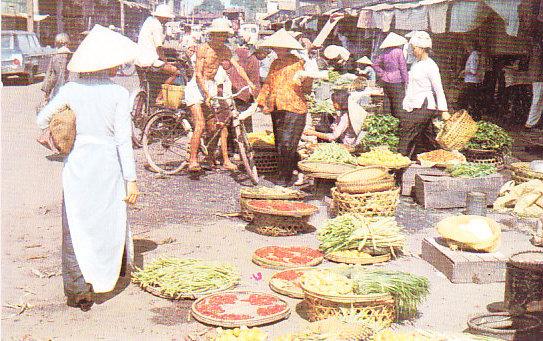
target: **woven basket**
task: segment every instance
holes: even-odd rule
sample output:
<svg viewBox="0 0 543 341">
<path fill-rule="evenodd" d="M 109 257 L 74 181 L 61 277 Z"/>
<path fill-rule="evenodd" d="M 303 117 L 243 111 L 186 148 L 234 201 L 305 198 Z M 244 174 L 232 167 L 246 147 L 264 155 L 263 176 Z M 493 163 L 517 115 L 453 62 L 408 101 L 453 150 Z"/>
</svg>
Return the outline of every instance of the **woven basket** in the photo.
<svg viewBox="0 0 543 341">
<path fill-rule="evenodd" d="M 543 181 L 543 173 L 539 172 L 532 171 L 530 168 L 530 163 L 526 162 L 519 162 L 513 163 L 509 166 L 513 173 L 512 177 L 514 181 L 518 184 L 523 182 L 527 182 L 531 180 L 538 179 Z"/>
<path fill-rule="evenodd" d="M 307 207 L 303 210 L 289 211 L 285 211 L 277 210 L 270 208 L 262 208 L 254 206 L 251 204 L 261 201 L 257 199 L 248 199 L 245 204 L 247 209 L 255 214 L 256 213 L 286 217 L 296 217 L 300 218 L 303 217 L 307 217 L 313 214 L 318 211 L 317 207 L 313 205 L 298 201 L 273 200 L 274 203 L 280 203 L 282 202 L 304 204 Z"/>
<path fill-rule="evenodd" d="M 314 259 L 308 263 L 302 265 L 298 264 L 294 264 L 278 262 L 257 256 L 256 254 L 253 254 L 252 259 L 253 263 L 262 267 L 266 268 L 279 270 L 288 269 L 298 268 L 302 266 L 307 267 L 311 267 L 319 265 L 323 261 L 324 257 L 319 257 Z"/>
<path fill-rule="evenodd" d="M 445 126 L 439 132 L 436 139 L 437 143 L 443 148 L 449 150 L 460 150 L 468 143 L 470 139 L 474 137 L 477 131 L 477 124 L 471 117 L 466 110 L 461 110 L 453 114 L 451 118 L 445 122 Z"/>
<path fill-rule="evenodd" d="M 324 258 L 328 260 L 337 263 L 353 264 L 366 265 L 380 263 L 389 261 L 391 258 L 391 253 L 383 255 L 366 257 L 346 257 L 334 252 L 325 254 Z"/>
<path fill-rule="evenodd" d="M 240 196 L 240 217 L 244 220 L 249 222 L 253 220 L 254 216 L 254 215 L 251 210 L 247 207 L 247 201 L 251 199 L 244 198 Z"/>
<path fill-rule="evenodd" d="M 497 170 L 502 170 L 505 166 L 505 160 L 503 152 L 494 150 L 465 149 L 462 152 L 465 156 L 468 162 L 476 163 L 481 164 L 486 164 L 495 166 Z"/>
<path fill-rule="evenodd" d="M 304 300 L 306 304 L 308 318 L 311 322 L 339 316 L 341 313 L 341 309 L 355 310 L 356 315 L 365 316 L 367 319 L 375 321 L 384 327 L 390 326 L 395 319 L 395 303 L 393 297 L 387 294 L 352 295 L 346 296 L 331 296 L 319 294 L 306 289 L 302 282 L 302 287 L 304 294 Z"/>
<path fill-rule="evenodd" d="M 184 86 L 180 86 L 167 84 L 162 84 L 162 90 L 164 101 L 164 105 L 167 107 L 176 109 L 180 107 L 182 103 L 184 98 L 185 88 Z"/>
<path fill-rule="evenodd" d="M 253 217 L 252 222 L 249 227 L 250 229 L 259 234 L 276 237 L 279 236 L 292 236 L 310 229 L 311 227 L 308 223 L 309 217 L 300 217 L 281 216 L 257 213 L 252 213 Z"/>
<path fill-rule="evenodd" d="M 277 172 L 279 167 L 279 156 L 274 146 L 266 147 L 259 145 L 253 145 L 253 150 L 254 154 L 253 159 L 258 172 L 268 174 Z"/>
<path fill-rule="evenodd" d="M 337 163 L 318 162 L 310 161 L 302 161 L 298 163 L 298 167 L 301 171 L 306 173 L 310 173 L 309 176 L 330 179 L 337 179 L 341 175 L 356 168 L 356 166 L 347 164 Z"/>
<path fill-rule="evenodd" d="M 375 166 L 369 166 L 347 172 L 338 177 L 336 184 L 339 191 L 349 193 L 356 194 L 377 191 L 383 191 L 394 187 L 394 178 L 390 175 L 385 167 Z"/>
<path fill-rule="evenodd" d="M 335 186 L 331 191 L 332 191 L 333 204 L 335 212 L 338 214 L 351 213 L 360 213 L 361 215 L 370 217 L 375 216 L 394 216 L 399 202 L 400 188 L 394 188 L 386 191 L 378 192 L 371 192 L 360 194 L 352 194 L 340 192 Z"/>
<path fill-rule="evenodd" d="M 253 215 L 252 211 L 248 207 L 246 202 L 250 199 L 275 200 L 304 199 L 307 195 L 306 193 L 299 191 L 294 192 L 290 193 L 264 194 L 244 193 L 243 190 L 240 193 L 240 214 L 242 219 L 248 221 L 253 221 Z"/>
</svg>

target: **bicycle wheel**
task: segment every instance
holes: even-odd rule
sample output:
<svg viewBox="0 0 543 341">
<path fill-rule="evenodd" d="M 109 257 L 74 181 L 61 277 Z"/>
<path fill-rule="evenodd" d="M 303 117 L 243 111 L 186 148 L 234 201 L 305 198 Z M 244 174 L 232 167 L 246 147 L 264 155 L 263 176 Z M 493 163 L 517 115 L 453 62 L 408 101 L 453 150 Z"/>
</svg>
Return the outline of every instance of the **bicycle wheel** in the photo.
<svg viewBox="0 0 543 341">
<path fill-rule="evenodd" d="M 149 119 L 145 127 L 143 137 L 143 147 L 146 158 L 150 166 L 154 171 L 165 174 L 175 174 L 182 170 L 186 163 L 188 158 L 188 149 L 191 133 L 190 129 L 185 129 L 183 116 L 170 111 L 159 111 Z M 188 120 L 185 124 L 187 126 Z"/>
<path fill-rule="evenodd" d="M 140 148 L 142 145 L 143 132 L 145 127 L 148 109 L 147 100 L 147 92 L 141 91 L 134 97 L 133 105 L 131 113 L 132 119 L 132 140 L 134 146 Z"/>
<path fill-rule="evenodd" d="M 236 141 L 238 145 L 241 158 L 245 169 L 250 179 L 254 185 L 257 185 L 259 181 L 257 169 L 254 162 L 254 156 L 252 148 L 247 138 L 247 137 L 244 125 L 241 123 L 236 126 L 235 130 L 236 134 Z"/>
</svg>

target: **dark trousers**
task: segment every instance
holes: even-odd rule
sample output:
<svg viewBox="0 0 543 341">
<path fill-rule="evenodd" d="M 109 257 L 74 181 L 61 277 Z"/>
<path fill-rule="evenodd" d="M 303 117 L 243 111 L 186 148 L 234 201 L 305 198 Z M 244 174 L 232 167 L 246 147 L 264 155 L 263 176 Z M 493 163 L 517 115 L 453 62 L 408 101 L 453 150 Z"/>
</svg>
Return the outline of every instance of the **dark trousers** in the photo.
<svg viewBox="0 0 543 341">
<path fill-rule="evenodd" d="M 478 118 L 482 117 L 481 107 L 482 101 L 484 97 L 484 89 L 482 85 L 478 83 L 464 83 L 464 87 L 460 95 L 458 103 L 458 108 L 467 110 L 471 116 Z"/>
<path fill-rule="evenodd" d="M 398 152 L 405 156 L 412 158 L 417 147 L 421 148 L 421 151 L 431 150 L 435 144 L 435 140 L 432 121 L 436 114 L 435 110 L 426 109 L 427 105 L 425 101 L 422 108 L 413 110 L 412 112 L 402 112 L 399 118 L 400 120 L 400 138 L 398 148 Z"/>
<path fill-rule="evenodd" d="M 388 100 L 389 108 L 391 115 L 398 118 L 401 113 L 402 113 L 403 109 L 403 100 L 405 96 L 405 88 L 403 83 L 392 83 L 382 82 L 385 97 L 385 101 Z"/>
<path fill-rule="evenodd" d="M 293 172 L 296 168 L 299 160 L 299 156 L 297 152 L 297 148 L 306 123 L 306 114 L 301 114 L 284 111 L 275 111 L 271 113 L 276 150 L 279 156 L 279 167 L 281 178 L 286 181 L 291 181 Z"/>
</svg>

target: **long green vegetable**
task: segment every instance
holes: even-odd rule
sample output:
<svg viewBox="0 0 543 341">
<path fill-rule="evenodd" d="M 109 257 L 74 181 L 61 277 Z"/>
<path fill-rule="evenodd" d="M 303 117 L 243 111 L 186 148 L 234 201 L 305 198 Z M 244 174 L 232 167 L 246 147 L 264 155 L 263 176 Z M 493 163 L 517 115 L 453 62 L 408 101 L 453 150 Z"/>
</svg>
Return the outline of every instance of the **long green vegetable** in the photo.
<svg viewBox="0 0 543 341">
<path fill-rule="evenodd" d="M 314 152 L 308 157 L 307 161 L 328 162 L 335 163 L 356 164 L 356 158 L 351 155 L 351 153 L 337 143 L 323 143 L 318 145 Z"/>
<path fill-rule="evenodd" d="M 238 283 L 240 279 L 240 275 L 232 265 L 226 264 L 206 262 L 195 259 L 165 258 L 160 258 L 146 265 L 144 269 L 137 269 L 137 271 L 132 273 L 132 281 L 143 288 L 150 287 L 154 287 L 160 290 L 162 294 L 173 297 L 178 298 L 188 294 L 196 294 L 227 287 Z"/>
<path fill-rule="evenodd" d="M 364 122 L 366 134 L 362 139 L 360 143 L 361 149 L 368 151 L 375 147 L 388 146 L 391 151 L 396 151 L 399 143 L 399 133 L 398 129 L 399 125 L 399 120 L 391 115 L 371 115 Z"/>
<path fill-rule="evenodd" d="M 480 149 L 487 150 L 510 151 L 512 146 L 513 140 L 511 136 L 504 129 L 497 125 L 486 121 L 478 121 L 477 124 L 478 129 L 474 137 L 469 142 L 467 145 L 467 149 Z"/>
<path fill-rule="evenodd" d="M 317 238 L 321 243 L 319 248 L 325 253 L 342 250 L 362 250 L 373 255 L 392 253 L 393 255 L 397 252 L 402 250 L 405 244 L 406 237 L 402 232 L 402 228 L 397 224 L 394 217 L 371 218 L 365 217 L 355 214 L 344 214 L 327 221 L 325 226 L 318 231 Z"/>
<path fill-rule="evenodd" d="M 464 164 L 455 165 L 447 169 L 447 170 L 453 177 L 472 178 L 480 177 L 496 173 L 497 171 L 496 166 L 488 164 L 468 163 Z"/>
</svg>

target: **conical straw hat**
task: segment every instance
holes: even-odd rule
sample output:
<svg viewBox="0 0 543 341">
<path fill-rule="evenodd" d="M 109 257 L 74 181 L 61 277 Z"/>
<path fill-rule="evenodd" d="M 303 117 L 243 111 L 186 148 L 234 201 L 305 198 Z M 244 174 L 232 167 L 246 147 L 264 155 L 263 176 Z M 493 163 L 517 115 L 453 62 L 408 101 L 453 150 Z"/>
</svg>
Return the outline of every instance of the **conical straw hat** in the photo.
<svg viewBox="0 0 543 341">
<path fill-rule="evenodd" d="M 380 46 L 381 49 L 392 47 L 401 46 L 408 43 L 407 39 L 393 32 L 390 32 Z"/>
<path fill-rule="evenodd" d="M 348 50 L 341 46 L 335 45 L 330 45 L 325 48 L 325 49 L 323 53 L 325 58 L 331 60 L 335 59 L 339 57 L 343 60 L 347 61 L 348 60 L 350 56 L 350 52 Z"/>
<path fill-rule="evenodd" d="M 137 54 L 137 44 L 121 34 L 99 25 L 95 25 L 91 31 L 87 35 L 74 53 L 67 67 L 69 71 L 81 73 L 84 72 L 92 72 L 109 69 L 120 65 L 133 62 Z"/>
<path fill-rule="evenodd" d="M 362 64 L 373 65 L 372 61 L 366 56 L 363 56 L 363 57 L 357 60 L 356 62 Z"/>
<path fill-rule="evenodd" d="M 291 35 L 284 29 L 280 29 L 280 30 L 276 32 L 270 36 L 261 41 L 258 45 L 258 47 L 263 48 L 283 48 L 301 50 L 303 49 L 303 46 Z"/>
</svg>

